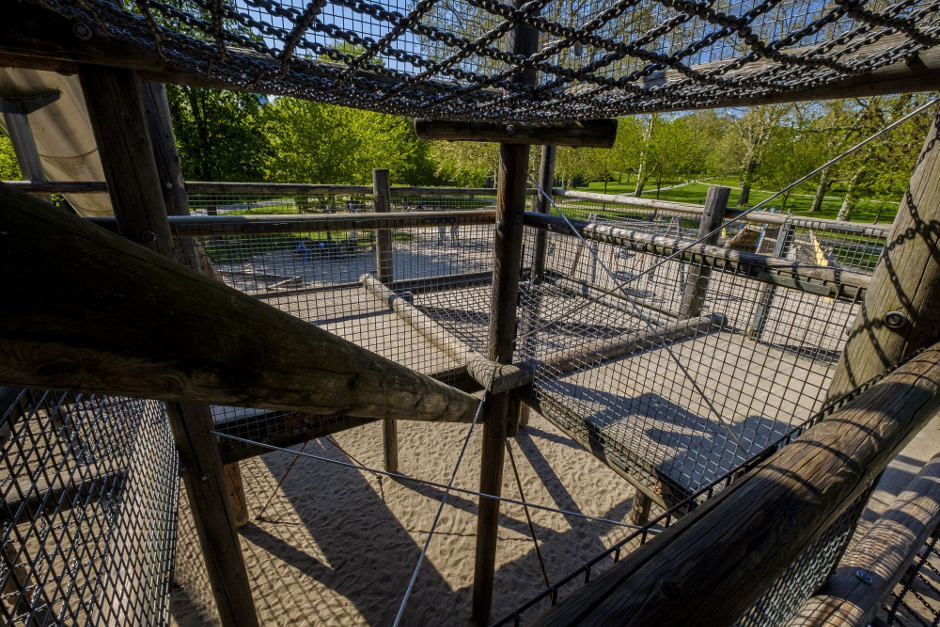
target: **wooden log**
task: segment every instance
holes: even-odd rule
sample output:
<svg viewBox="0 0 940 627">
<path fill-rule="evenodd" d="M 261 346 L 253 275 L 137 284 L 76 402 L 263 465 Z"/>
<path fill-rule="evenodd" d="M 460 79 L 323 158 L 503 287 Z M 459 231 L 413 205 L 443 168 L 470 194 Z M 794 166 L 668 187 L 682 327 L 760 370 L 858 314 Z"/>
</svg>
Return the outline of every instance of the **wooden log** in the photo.
<svg viewBox="0 0 940 627">
<path fill-rule="evenodd" d="M 377 280 L 382 284 L 390 284 L 394 279 L 394 262 L 392 242 L 392 232 L 388 229 L 381 229 L 376 232 L 376 256 Z M 383 422 L 383 444 L 385 469 L 390 472 L 398 472 L 398 444 L 397 425 L 395 421 L 386 418 Z M 373 169 L 374 212 L 379 213 L 387 213 L 391 212 L 389 169 Z"/>
<path fill-rule="evenodd" d="M 375 354 L 94 226 L 77 217 L 57 212 L 21 193 L 0 187 L 0 277 L 16 299 L 0 299 L 0 383 L 34 387 L 88 391 L 147 398 L 320 413 L 342 413 L 362 417 L 468 422 L 475 416 L 477 399 Z"/>
<path fill-rule="evenodd" d="M 454 141 L 493 142 L 509 144 L 528 144 L 580 147 L 605 148 L 612 148 L 616 137 L 617 127 L 617 119 L 587 120 L 555 124 L 528 124 L 518 123 L 508 124 L 484 122 L 448 121 L 417 118 L 414 123 L 415 132 L 418 138 L 426 140 Z"/>
<path fill-rule="evenodd" d="M 808 549 L 840 515 L 871 487 L 889 462 L 940 409 L 940 345 L 935 345 L 905 364 L 749 472 L 745 476 L 668 529 L 559 604 L 532 624 L 539 627 L 584 624 L 600 627 L 623 624 L 626 616 L 634 624 L 693 627 L 733 624 Z"/>
<path fill-rule="evenodd" d="M 631 206 L 650 211 L 663 211 L 679 216 L 700 217 L 705 208 L 701 205 L 643 198 L 636 198 L 630 195 L 612 195 L 574 190 L 554 189 L 553 195 L 574 200 L 584 200 L 597 203 Z M 813 218 L 812 222 L 820 225 L 828 232 L 843 234 L 856 234 L 862 233 L 886 236 L 890 230 L 890 225 L 872 224 L 862 225 L 821 218 Z M 782 224 L 789 218 L 786 214 L 755 211 L 742 218 L 744 222 L 764 224 Z M 742 210 L 726 210 L 724 218 L 730 218 L 740 214 Z M 589 207 L 595 211 L 604 211 L 601 207 Z"/>
<path fill-rule="evenodd" d="M 648 523 L 650 515 L 652 503 L 652 499 L 641 491 L 637 491 L 634 496 L 629 515 L 629 522 L 634 525 L 643 526 Z"/>
<path fill-rule="evenodd" d="M 119 231 L 131 240 L 168 259 L 177 259 L 170 232 L 157 162 L 158 154 L 168 181 L 181 176 L 169 150 L 165 137 L 151 144 L 139 85 L 134 71 L 81 65 L 79 73 L 86 105 L 93 129 Z M 220 619 L 223 625 L 253 627 L 259 625 L 237 532 L 235 511 L 224 487 L 226 482 L 217 443 L 209 432 L 212 428 L 211 411 L 207 405 L 167 403 L 167 418 L 179 451 L 184 479 Z M 163 135 L 169 120 L 168 111 L 165 119 L 154 119 L 156 112 L 151 112 L 152 127 Z M 162 305 L 172 308 L 178 303 L 169 298 Z M 89 262 L 90 279 L 98 268 Z M 94 298 L 94 289 L 85 295 Z"/>
<path fill-rule="evenodd" d="M 469 375 L 483 387 L 490 385 L 491 393 L 499 393 L 511 390 L 531 383 L 532 377 L 531 370 L 521 365 L 507 364 L 499 364 L 474 352 L 461 340 L 445 329 L 400 295 L 393 292 L 371 275 L 364 275 L 359 279 L 364 288 L 380 302 L 390 308 L 431 343 L 458 363 L 465 366 Z"/>
<path fill-rule="evenodd" d="M 431 228 L 441 225 L 452 225 L 492 224 L 496 214 L 491 210 L 473 210 L 469 211 L 398 212 L 384 214 L 358 214 L 354 213 L 314 215 L 308 214 L 289 215 L 193 216 L 170 216 L 169 223 L 174 235 L 198 236 L 311 232 L 320 232 L 362 229 Z M 117 224 L 114 218 L 88 218 L 90 222 L 111 231 L 117 231 Z"/>
<path fill-rule="evenodd" d="M 233 522 L 237 529 L 246 525 L 249 521 L 249 517 L 248 508 L 239 465 L 236 461 L 235 463 L 224 464 L 223 470 L 225 477 L 225 484 L 230 502 L 232 506 L 233 516 Z"/>
<path fill-rule="evenodd" d="M 851 329 L 827 395 L 828 400 L 837 398 L 940 337 L 940 251 L 940 231 L 935 227 L 940 218 L 940 112 L 935 117 L 913 172 L 909 186 L 901 204 L 882 257 Z M 892 325 L 892 317 L 899 321 L 897 326 Z"/>
<path fill-rule="evenodd" d="M 529 148 L 526 144 L 500 143 L 500 157 L 498 173 L 497 213 L 494 234 L 493 276 L 491 291 L 487 359 L 502 364 L 512 364 L 517 326 L 516 316 L 521 262 L 523 231 L 522 216 L 525 212 L 527 171 Z M 472 601 L 472 620 L 478 625 L 489 624 L 492 605 L 500 504 L 498 500 L 480 498 L 479 502 Z M 485 403 L 481 457 L 480 491 L 497 496 L 501 494 L 506 432 L 511 404 L 508 393 L 492 394 Z M 516 25 L 506 36 L 506 46 L 511 53 L 527 57 L 538 50 L 538 32 L 530 27 Z M 516 82 L 531 86 L 536 84 L 536 71 L 528 67 L 515 75 Z M 511 5 L 519 9 L 523 0 L 512 0 Z M 558 143 L 553 140 L 539 143 Z"/>
<path fill-rule="evenodd" d="M 834 573 L 814 597 L 808 600 L 794 618 L 788 623 L 788 627 L 865 627 L 872 621 L 881 601 L 893 590 L 923 547 L 928 537 L 940 523 L 940 455 L 933 457 L 861 539 L 843 557 Z M 859 579 L 858 572 L 866 574 L 870 580 Z"/>
<path fill-rule="evenodd" d="M 700 315 L 706 297 L 711 268 L 706 265 L 693 264 L 688 267 L 679 310 L 680 317 L 694 318 Z M 701 219 L 697 239 L 701 239 L 721 227 L 730 195 L 730 188 L 722 187 L 708 187 L 705 206 Z M 706 245 L 717 245 L 721 232 L 715 232 L 707 237 L 702 243 Z"/>
<path fill-rule="evenodd" d="M 539 187 L 549 195 L 553 195 L 555 172 L 555 163 L 557 150 L 555 146 L 546 145 L 542 147 L 540 166 Z M 544 231 L 540 230 L 536 232 L 532 266 L 533 280 L 539 284 L 544 278 L 547 247 L 547 235 Z M 548 215 L 552 213 L 551 200 L 540 194 L 538 198 L 537 213 Z"/>
<path fill-rule="evenodd" d="M 850 298 L 866 291 L 873 279 L 867 275 L 845 271 L 836 267 L 820 266 L 698 243 L 677 257 L 678 260 L 701 264 L 746 276 L 750 279 L 827 296 L 842 295 Z M 692 244 L 693 240 L 665 237 L 640 231 L 603 224 L 593 224 L 579 220 L 570 220 L 585 239 L 604 242 L 659 256 L 669 256 Z M 526 212 L 524 219 L 525 225 L 573 236 L 563 218 Z"/>
<path fill-rule="evenodd" d="M 609 360 L 635 352 L 660 348 L 663 340 L 667 342 L 707 334 L 721 329 L 725 318 L 718 313 L 687 319 L 682 319 L 649 331 L 643 329 L 612 338 L 592 339 L 570 348 L 539 358 L 540 366 L 556 376 L 584 367 L 594 367 Z"/>
</svg>

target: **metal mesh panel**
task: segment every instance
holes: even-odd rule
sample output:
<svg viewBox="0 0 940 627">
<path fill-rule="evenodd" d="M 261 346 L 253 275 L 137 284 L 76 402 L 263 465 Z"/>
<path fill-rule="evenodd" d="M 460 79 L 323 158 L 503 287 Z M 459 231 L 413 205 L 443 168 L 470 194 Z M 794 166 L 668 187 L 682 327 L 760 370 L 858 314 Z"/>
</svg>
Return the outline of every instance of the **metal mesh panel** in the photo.
<svg viewBox="0 0 940 627">
<path fill-rule="evenodd" d="M 520 325 L 524 338 L 518 347 L 519 355 L 535 367 L 534 390 L 548 419 L 602 448 L 613 461 L 668 499 L 696 490 L 748 458 L 820 408 L 856 310 L 856 296 L 851 298 L 809 285 L 797 290 L 757 279 L 746 267 L 706 268 L 704 262 L 670 261 L 645 274 L 663 257 L 596 240 L 583 243 L 571 235 L 547 234 L 545 280 L 526 282 L 520 292 Z M 691 286 L 697 275 L 707 275 L 707 289 Z M 622 294 L 615 285 L 638 276 Z M 535 250 L 535 235 L 528 234 L 526 251 Z M 697 295 L 697 302 L 688 310 L 691 294 Z"/>
<path fill-rule="evenodd" d="M 937 547 L 938 537 L 936 530 L 927 541 L 897 585 L 891 592 L 887 601 L 882 607 L 885 622 L 889 625 L 930 627 L 928 626 L 940 624 L 940 552 Z"/>
<path fill-rule="evenodd" d="M 30 0 L 74 20 L 96 26 L 102 36 L 134 44 L 175 67 L 211 76 L 216 81 L 262 93 L 288 95 L 398 114 L 455 119 L 529 120 L 588 119 L 650 110 L 679 109 L 822 86 L 906 59 L 938 43 L 938 3 L 924 0 L 838 2 L 811 0 L 786 0 L 699 2 L 692 0 L 632 0 L 571 2 L 567 0 L 535 0 L 515 6 L 494 0 L 441 0 L 365 2 L 359 0 L 210 2 L 199 0 L 184 3 L 138 0 L 128 10 L 106 0 Z M 505 52 L 504 37 L 520 24 L 538 30 L 538 51 L 527 59 Z M 530 68 L 539 72 L 538 86 L 529 87 L 518 82 L 520 73 Z"/>
<path fill-rule="evenodd" d="M 9 625 L 72 624 L 94 625 L 167 623 L 168 619 L 169 578 L 174 552 L 178 490 L 178 457 L 160 402 L 49 391 L 1 388 L 3 403 L 2 424 L 3 465 L 0 471 L 4 518 L 2 546 L 0 611 Z"/>
</svg>

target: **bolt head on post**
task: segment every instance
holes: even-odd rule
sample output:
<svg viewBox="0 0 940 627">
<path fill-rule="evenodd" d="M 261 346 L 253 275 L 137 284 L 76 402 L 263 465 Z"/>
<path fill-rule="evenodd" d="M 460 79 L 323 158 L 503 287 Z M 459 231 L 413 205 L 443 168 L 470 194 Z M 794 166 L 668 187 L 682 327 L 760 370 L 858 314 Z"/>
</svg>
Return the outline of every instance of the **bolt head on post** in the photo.
<svg viewBox="0 0 940 627">
<path fill-rule="evenodd" d="M 93 33 L 91 28 L 87 24 L 81 23 L 77 23 L 73 25 L 73 32 L 79 39 L 83 41 L 87 41 L 91 39 Z"/>
<path fill-rule="evenodd" d="M 903 328 L 909 324 L 908 318 L 901 311 L 892 311 L 885 314 L 884 321 L 885 326 L 893 330 L 897 330 Z"/>
</svg>

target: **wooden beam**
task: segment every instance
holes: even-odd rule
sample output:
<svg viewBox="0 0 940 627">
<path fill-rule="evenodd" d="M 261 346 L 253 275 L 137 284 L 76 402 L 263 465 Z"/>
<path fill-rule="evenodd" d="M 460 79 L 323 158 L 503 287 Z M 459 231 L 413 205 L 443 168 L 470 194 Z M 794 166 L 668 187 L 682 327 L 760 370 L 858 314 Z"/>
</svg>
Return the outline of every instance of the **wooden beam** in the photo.
<svg viewBox="0 0 940 627">
<path fill-rule="evenodd" d="M 629 515 L 629 522 L 635 525 L 644 526 L 648 523 L 653 502 L 651 498 L 641 491 L 637 491 L 634 496 Z"/>
<path fill-rule="evenodd" d="M 827 296 L 839 295 L 853 297 L 859 292 L 867 290 L 872 280 L 868 275 L 852 272 L 829 266 L 820 266 L 784 259 L 777 259 L 754 253 L 701 244 L 696 244 L 676 258 L 683 261 L 706 265 L 745 276 L 750 279 Z M 660 236 L 637 230 L 578 220 L 570 220 L 585 239 L 604 242 L 659 256 L 669 256 L 692 244 L 693 240 Z M 526 212 L 524 219 L 524 224 L 574 237 L 565 221 L 559 217 Z"/>
<path fill-rule="evenodd" d="M 914 169 L 909 186 L 900 206 L 880 262 L 876 268 L 867 292 L 851 329 L 827 395 L 829 401 L 837 398 L 940 337 L 940 260 L 940 231 L 936 226 L 940 219 L 940 113 L 935 113 L 934 120 Z M 892 316 L 898 320 L 898 326 L 891 325 Z"/>
<path fill-rule="evenodd" d="M 517 123 L 507 124 L 483 122 L 457 122 L 417 118 L 413 124 L 418 139 L 448 141 L 497 142 L 508 144 L 527 144 L 580 147 L 612 148 L 616 137 L 618 123 L 616 119 L 587 120 L 560 124 L 542 124 L 538 125 Z"/>
<path fill-rule="evenodd" d="M 555 166 L 557 150 L 555 146 L 547 145 L 542 147 L 540 165 L 539 186 L 549 197 L 553 194 L 555 174 Z M 541 230 L 536 233 L 535 245 L 533 254 L 532 271 L 533 277 L 536 283 L 540 283 L 544 279 L 547 247 L 547 234 Z M 552 213 L 552 206 L 549 198 L 539 193 L 536 213 L 548 215 Z"/>
<path fill-rule="evenodd" d="M 532 624 L 539 627 L 585 624 L 601 627 L 623 624 L 626 616 L 634 624 L 689 627 L 729 625 L 737 621 L 794 562 L 801 557 L 838 517 L 871 487 L 888 463 L 940 410 L 940 345 L 935 345 L 905 364 L 749 472 L 744 477 L 663 532 L 654 542 L 649 542 L 559 604 Z"/>
<path fill-rule="evenodd" d="M 500 146 L 498 173 L 497 214 L 494 232 L 493 277 L 491 288 L 489 325 L 486 359 L 501 364 L 512 364 L 517 326 L 516 319 L 524 227 L 521 218 L 525 211 L 529 146 L 521 143 L 510 144 L 503 142 Z M 472 621 L 480 626 L 489 624 L 492 606 L 499 522 L 500 500 L 480 498 L 478 510 L 472 602 Z M 512 403 L 509 392 L 490 395 L 484 404 L 479 492 L 497 496 L 501 494 L 503 468 L 508 424 Z M 538 50 L 538 32 L 533 28 L 517 25 L 506 35 L 506 46 L 510 53 L 527 57 Z M 517 83 L 531 86 L 536 84 L 536 71 L 528 67 L 515 76 Z M 518 9 L 525 0 L 512 0 L 511 5 Z"/>
<path fill-rule="evenodd" d="M 893 590 L 923 547 L 928 537 L 940 523 L 940 454 L 932 458 L 862 538 L 844 555 L 834 573 L 813 598 L 809 599 L 789 623 L 787 627 L 867 627 L 880 607 L 880 601 Z M 868 580 L 859 579 L 858 572 L 866 573 Z"/>
<path fill-rule="evenodd" d="M 690 318 L 700 316 L 706 296 L 711 269 L 708 265 L 692 263 L 688 267 L 679 310 L 680 316 Z M 719 242 L 720 232 L 709 234 L 721 227 L 727 207 L 731 189 L 724 187 L 709 187 L 707 192 L 706 201 L 699 227 L 697 240 L 709 235 L 701 242 L 706 245 L 715 245 Z"/>
<path fill-rule="evenodd" d="M 167 219 L 167 211 L 156 160 L 161 157 L 165 176 L 173 176 L 165 139 L 151 144 L 139 85 L 134 71 L 81 65 L 78 70 L 86 105 L 94 133 L 119 231 L 129 239 L 169 259 L 177 259 Z M 226 627 L 259 625 L 237 531 L 237 512 L 227 494 L 226 481 L 217 442 L 210 433 L 214 426 L 208 405 L 166 403 L 167 418 L 180 456 L 183 477 L 220 619 Z M 154 130 L 163 132 L 161 120 L 152 121 Z M 177 303 L 169 300 L 162 304 L 172 308 Z M 92 273 L 99 269 L 88 263 Z"/>
<path fill-rule="evenodd" d="M 435 346 L 456 362 L 466 367 L 467 373 L 483 387 L 489 384 L 491 393 L 505 392 L 531 383 L 532 377 L 531 370 L 521 365 L 497 363 L 474 352 L 461 340 L 452 334 L 400 295 L 393 292 L 371 275 L 364 275 L 359 279 L 364 288 L 383 305 L 388 307 Z"/>
<path fill-rule="evenodd" d="M 17 299 L 0 299 L 0 384 L 96 392 L 147 398 L 320 413 L 342 412 L 361 417 L 471 422 L 479 400 L 379 356 L 301 320 L 63 212 L 52 211 L 39 201 L 0 186 L 0 278 Z"/>
<path fill-rule="evenodd" d="M 655 349 L 662 346 L 661 340 L 671 341 L 704 335 L 721 329 L 724 323 L 724 316 L 717 313 L 693 318 L 686 318 L 648 331 L 644 328 L 617 337 L 600 339 L 591 339 L 573 347 L 539 358 L 540 367 L 548 369 L 553 375 L 558 376 L 577 369 L 596 366 L 606 361 L 640 351 Z"/>
</svg>

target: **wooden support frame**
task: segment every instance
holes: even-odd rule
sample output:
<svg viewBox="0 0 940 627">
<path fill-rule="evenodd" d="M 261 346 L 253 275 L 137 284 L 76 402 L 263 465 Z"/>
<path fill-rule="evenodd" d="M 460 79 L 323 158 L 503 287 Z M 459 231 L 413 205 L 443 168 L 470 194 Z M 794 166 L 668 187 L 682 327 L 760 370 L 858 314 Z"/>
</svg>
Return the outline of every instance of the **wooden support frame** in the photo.
<svg viewBox="0 0 940 627">
<path fill-rule="evenodd" d="M 786 627 L 867 627 L 880 607 L 880 601 L 893 590 L 940 522 L 940 454 L 933 457 L 867 532 L 842 558 L 836 570 L 815 596 L 809 599 Z M 869 576 L 869 581 L 864 581 L 856 575 L 861 571 Z"/>
<path fill-rule="evenodd" d="M 140 89 L 134 71 L 84 65 L 79 67 L 79 76 L 119 229 L 129 239 L 173 260 L 176 256 L 170 232 L 158 169 L 148 130 Z M 214 426 L 208 405 L 168 403 L 166 407 L 167 418 L 179 451 L 183 477 L 220 619 L 223 625 L 253 627 L 259 625 L 238 536 L 236 532 L 237 518 L 225 486 L 225 477 L 217 442 L 210 432 Z M 163 149 L 166 144 L 159 142 L 155 146 Z M 172 166 L 165 164 L 167 176 Z"/>
<path fill-rule="evenodd" d="M 922 352 L 786 446 L 715 497 L 664 531 L 656 541 L 644 545 L 532 623 L 536 627 L 613 624 L 609 621 L 628 616 L 633 623 L 672 627 L 702 627 L 735 623 L 847 508 L 870 488 L 888 463 L 940 410 L 940 343 Z M 649 603 L 665 594 L 669 602 Z"/>
<path fill-rule="evenodd" d="M 706 265 L 725 271 L 742 274 L 753 280 L 811 292 L 823 296 L 860 297 L 869 287 L 873 279 L 867 275 L 844 271 L 838 268 L 808 264 L 704 244 L 697 244 L 681 254 L 677 259 Z M 669 256 L 693 244 L 693 240 L 659 236 L 645 232 L 603 224 L 594 224 L 579 220 L 569 220 L 585 239 L 609 243 L 660 256 Z M 527 225 L 575 237 L 565 221 L 559 217 L 526 212 L 523 221 Z"/>
<path fill-rule="evenodd" d="M 700 315 L 707 292 L 709 278 L 711 274 L 711 267 L 693 263 L 688 268 L 680 305 L 679 313 L 681 317 L 693 318 Z M 709 187 L 707 192 L 705 208 L 701 218 L 697 239 L 701 239 L 721 226 L 726 211 L 731 190 L 726 187 Z M 715 232 L 701 242 L 706 245 L 717 245 L 721 233 Z"/>
<path fill-rule="evenodd" d="M 394 279 L 394 253 L 392 243 L 392 233 L 390 229 L 381 229 L 376 232 L 376 257 L 377 279 L 381 284 L 389 285 Z M 385 469 L 390 472 L 397 472 L 399 464 L 397 422 L 386 418 L 383 422 L 383 445 Z M 388 169 L 373 169 L 374 212 L 379 213 L 387 213 L 391 212 L 390 187 L 390 174 Z"/>
<path fill-rule="evenodd" d="M 42 202 L 0 186 L 1 280 L 21 297 L 0 302 L 0 384 L 97 392 L 147 398 L 325 414 L 341 412 L 358 417 L 470 422 L 477 411 L 478 399 L 375 354 L 69 214 L 52 211 Z"/>
<path fill-rule="evenodd" d="M 618 123 L 616 119 L 586 120 L 561 124 L 549 124 L 535 125 L 518 123 L 508 124 L 481 122 L 456 122 L 417 118 L 414 123 L 415 132 L 418 138 L 426 140 L 489 142 L 497 142 L 507 144 L 528 144 L 579 147 L 606 148 L 613 147 L 616 137 Z"/>
<path fill-rule="evenodd" d="M 936 305 L 940 300 L 940 233 L 935 226 L 940 219 L 940 112 L 935 112 L 933 122 L 911 177 L 910 184 L 900 206 L 881 259 L 871 279 L 871 287 L 866 294 L 850 332 L 827 396 L 828 401 L 837 398 L 940 337 L 940 311 Z"/>
</svg>

